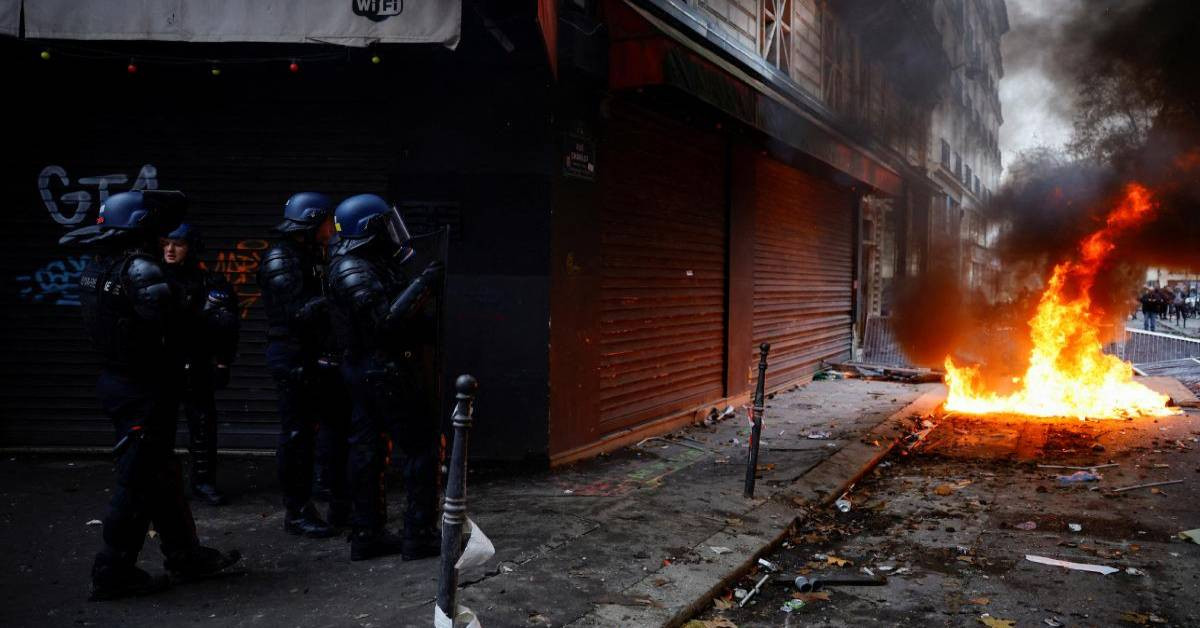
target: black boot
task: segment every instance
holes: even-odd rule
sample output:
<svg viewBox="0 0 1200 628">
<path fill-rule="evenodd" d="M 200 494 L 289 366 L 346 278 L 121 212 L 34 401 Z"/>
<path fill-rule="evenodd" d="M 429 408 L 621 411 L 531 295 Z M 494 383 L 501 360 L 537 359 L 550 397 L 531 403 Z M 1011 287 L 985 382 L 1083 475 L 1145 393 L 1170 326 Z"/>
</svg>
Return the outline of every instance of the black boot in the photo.
<svg viewBox="0 0 1200 628">
<path fill-rule="evenodd" d="M 437 530 L 429 529 L 410 535 L 406 528 L 403 541 L 402 559 L 406 561 L 423 559 L 440 555 L 441 545 L 441 535 Z"/>
<path fill-rule="evenodd" d="M 132 565 L 104 565 L 99 557 L 92 571 L 92 581 L 89 601 L 100 601 L 152 594 L 168 589 L 171 581 L 164 575 L 154 576 Z"/>
<path fill-rule="evenodd" d="M 285 514 L 284 525 L 285 531 L 290 534 L 312 538 L 328 538 L 337 534 L 337 530 L 321 519 L 315 507 L 310 503 L 298 511 L 289 511 Z"/>
<path fill-rule="evenodd" d="M 360 530 L 355 531 L 350 537 L 351 545 L 351 561 L 359 561 L 402 553 L 404 542 L 396 535 L 381 529 L 376 531 Z"/>
<path fill-rule="evenodd" d="M 219 506 L 226 503 L 226 497 L 217 488 L 214 484 L 206 482 L 200 482 L 192 484 L 192 490 L 193 496 L 203 500 L 213 506 Z"/>
<path fill-rule="evenodd" d="M 164 562 L 164 567 L 171 573 L 172 577 L 185 581 L 197 580 L 216 575 L 223 570 L 239 561 L 241 557 L 240 552 L 233 550 L 225 552 L 212 548 L 202 546 L 198 546 L 190 550 L 170 555 Z"/>
</svg>

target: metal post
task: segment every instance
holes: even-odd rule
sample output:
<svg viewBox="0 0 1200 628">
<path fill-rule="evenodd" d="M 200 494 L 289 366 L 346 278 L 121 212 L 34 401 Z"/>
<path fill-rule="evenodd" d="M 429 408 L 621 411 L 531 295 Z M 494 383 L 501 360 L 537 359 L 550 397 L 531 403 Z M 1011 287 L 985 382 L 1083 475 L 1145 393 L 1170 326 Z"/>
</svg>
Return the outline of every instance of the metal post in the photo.
<svg viewBox="0 0 1200 628">
<path fill-rule="evenodd" d="M 767 358 L 770 347 L 770 343 L 761 343 L 760 348 L 760 358 L 758 368 L 758 378 L 752 405 L 753 423 L 748 455 L 744 492 L 744 496 L 752 499 L 754 495 L 760 436 L 762 428 L 762 420 L 765 408 L 765 380 L 767 365 Z"/>
<path fill-rule="evenodd" d="M 473 420 L 473 404 L 479 383 L 472 376 L 464 374 L 456 380 L 457 402 L 452 415 L 453 442 L 445 494 L 442 523 L 440 576 L 437 597 L 437 605 L 447 617 L 453 618 L 455 614 L 455 601 L 457 585 L 457 571 L 455 566 L 462 550 L 463 527 L 466 521 L 466 507 L 465 484 L 468 442 L 468 432 Z"/>
</svg>

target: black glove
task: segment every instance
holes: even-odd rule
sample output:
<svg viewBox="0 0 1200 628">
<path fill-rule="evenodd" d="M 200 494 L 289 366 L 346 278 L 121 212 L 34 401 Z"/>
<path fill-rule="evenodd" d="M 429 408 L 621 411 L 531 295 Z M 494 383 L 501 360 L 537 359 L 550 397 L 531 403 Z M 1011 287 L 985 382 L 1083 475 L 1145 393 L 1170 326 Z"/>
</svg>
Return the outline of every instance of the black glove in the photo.
<svg viewBox="0 0 1200 628">
<path fill-rule="evenodd" d="M 228 386 L 230 379 L 230 370 L 227 365 L 217 364 L 213 368 L 213 385 L 214 389 L 223 389 Z"/>
<path fill-rule="evenodd" d="M 328 307 L 327 300 L 323 297 L 314 297 L 308 301 L 297 310 L 295 316 L 296 320 L 303 322 L 313 321 L 326 314 Z"/>
</svg>

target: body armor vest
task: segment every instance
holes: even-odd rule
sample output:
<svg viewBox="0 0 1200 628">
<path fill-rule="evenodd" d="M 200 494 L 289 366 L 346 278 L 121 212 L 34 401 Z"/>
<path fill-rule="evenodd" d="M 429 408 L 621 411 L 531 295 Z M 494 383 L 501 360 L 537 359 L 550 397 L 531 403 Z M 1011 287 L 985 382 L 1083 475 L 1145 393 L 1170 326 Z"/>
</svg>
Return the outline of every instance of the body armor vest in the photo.
<svg viewBox="0 0 1200 628">
<path fill-rule="evenodd" d="M 136 287 L 132 286 L 129 277 L 130 266 L 136 261 L 153 264 L 152 257 L 141 253 L 128 253 L 119 255 L 97 255 L 90 260 L 80 278 L 81 291 L 80 297 L 85 325 L 94 347 L 98 350 L 107 366 L 136 371 L 160 371 L 169 361 L 165 320 L 147 320 L 138 316 L 134 303 Z"/>
<path fill-rule="evenodd" d="M 268 338 L 273 339 L 289 338 L 308 346 L 319 347 L 328 333 L 328 321 L 310 321 L 303 323 L 297 320 L 297 312 L 308 302 L 323 295 L 323 268 L 317 259 L 294 242 L 284 240 L 273 245 L 263 257 L 257 277 L 262 293 L 268 325 Z"/>
</svg>

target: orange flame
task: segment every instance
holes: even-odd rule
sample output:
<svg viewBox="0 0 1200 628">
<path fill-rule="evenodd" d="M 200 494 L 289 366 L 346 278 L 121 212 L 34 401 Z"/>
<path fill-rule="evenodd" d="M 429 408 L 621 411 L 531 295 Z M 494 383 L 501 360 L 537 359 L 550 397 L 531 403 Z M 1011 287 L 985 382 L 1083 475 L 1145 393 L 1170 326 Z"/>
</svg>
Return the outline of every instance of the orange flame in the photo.
<svg viewBox="0 0 1200 628">
<path fill-rule="evenodd" d="M 1114 236 L 1152 216 L 1157 206 L 1149 190 L 1134 182 L 1126 186 L 1120 203 L 1108 215 L 1104 226 L 1081 241 L 1078 258 L 1056 265 L 1033 318 L 1029 322 L 1032 349 L 1028 368 L 1024 376 L 1013 381 L 1020 387 L 1009 395 L 987 390 L 977 366 L 956 367 L 949 355 L 945 358 L 946 380 L 949 391 L 945 406 L 946 410 L 973 414 L 1008 413 L 1043 417 L 1120 418 L 1131 416 L 1164 416 L 1178 413 L 1167 405 L 1169 398 L 1133 381 L 1132 365 L 1102 351 L 1099 328 L 1104 313 L 1093 307 L 1089 294 L 1100 266 L 1115 249 Z"/>
</svg>

